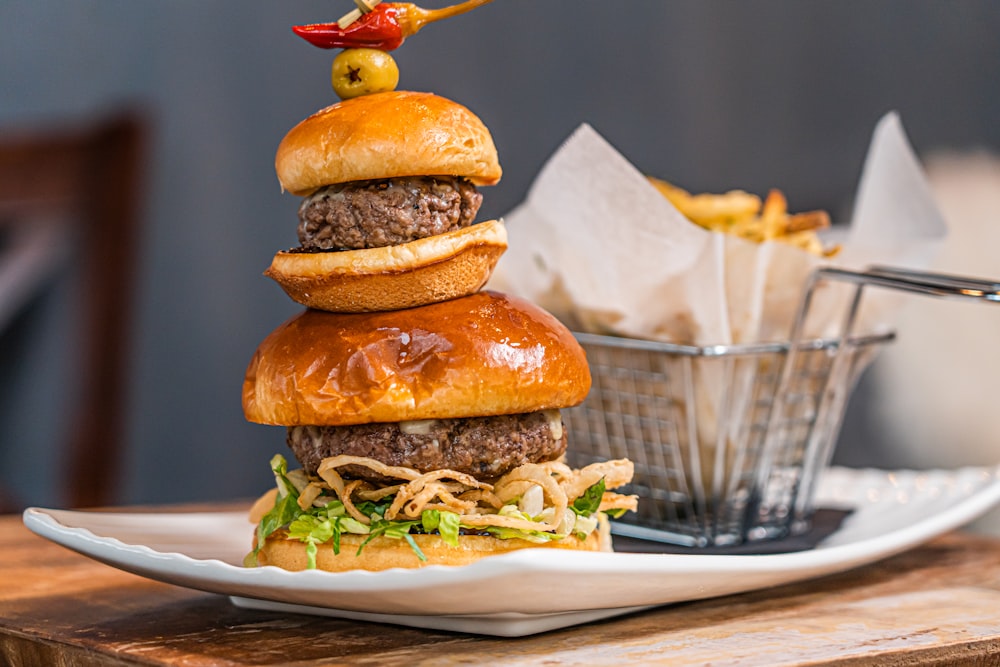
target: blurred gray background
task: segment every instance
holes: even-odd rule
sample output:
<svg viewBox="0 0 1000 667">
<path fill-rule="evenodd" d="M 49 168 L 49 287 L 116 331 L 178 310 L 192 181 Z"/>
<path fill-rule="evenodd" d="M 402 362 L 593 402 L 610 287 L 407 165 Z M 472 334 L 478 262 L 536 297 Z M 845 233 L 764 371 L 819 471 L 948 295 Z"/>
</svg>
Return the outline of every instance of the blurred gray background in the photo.
<svg viewBox="0 0 1000 667">
<path fill-rule="evenodd" d="M 694 190 L 783 188 L 793 209 L 827 208 L 839 221 L 847 218 L 871 131 L 884 112 L 897 110 L 920 157 L 976 155 L 995 174 L 989 154 L 1000 149 L 1000 4 L 992 0 L 842 0 L 837 2 L 674 0 L 498 0 L 465 16 L 429 26 L 394 53 L 401 70 L 400 88 L 433 91 L 468 105 L 491 127 L 506 174 L 498 186 L 486 189 L 482 218 L 501 215 L 519 203 L 543 162 L 580 122 L 589 122 L 639 168 Z M 347 0 L 104 0 L 70 3 L 53 0 L 0 0 L 0 130 L 84 119 L 123 104 L 148 112 L 154 127 L 136 295 L 125 478 L 117 499 L 125 504 L 253 497 L 269 482 L 268 457 L 285 450 L 283 429 L 248 424 L 241 413 L 240 390 L 244 369 L 259 340 L 299 308 L 262 274 L 274 251 L 295 245 L 297 199 L 281 193 L 273 171 L 273 153 L 284 132 L 309 113 L 336 100 L 328 81 L 333 52 L 314 48 L 290 33 L 293 24 L 334 20 L 352 6 Z M 69 391 L 62 375 L 75 339 L 65 313 L 73 307 L 72 287 L 57 279 L 25 316 L 30 328 L 0 368 L 0 482 L 28 504 L 50 504 L 57 456 L 53 444 L 68 426 L 60 408 Z M 888 416 L 876 409 L 891 389 L 866 378 L 849 414 L 837 460 L 856 465 L 947 465 L 1000 463 L 1000 431 L 987 421 L 966 437 L 978 441 L 908 449 Z M 987 415 L 997 347 L 979 343 L 957 381 L 984 387 L 968 393 L 974 413 Z M 978 265 L 959 251 L 946 269 L 1000 275 L 997 253 L 972 242 Z M 926 365 L 935 351 L 912 352 L 902 364 Z M 964 347 L 963 329 L 945 333 L 944 344 Z M 903 407 L 903 419 L 917 420 L 921 409 Z M 1000 224 L 990 211 L 977 221 Z"/>
</svg>

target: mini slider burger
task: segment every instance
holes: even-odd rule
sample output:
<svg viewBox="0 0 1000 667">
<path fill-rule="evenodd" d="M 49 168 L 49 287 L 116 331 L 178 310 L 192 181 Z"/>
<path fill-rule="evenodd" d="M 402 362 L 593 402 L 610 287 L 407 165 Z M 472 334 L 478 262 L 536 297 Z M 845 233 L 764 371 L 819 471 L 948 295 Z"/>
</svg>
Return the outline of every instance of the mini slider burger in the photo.
<svg viewBox="0 0 1000 667">
<path fill-rule="evenodd" d="M 292 299 L 309 307 L 339 312 L 365 312 L 405 308 L 471 294 L 484 286 L 508 241 L 502 222 L 494 220 L 473 224 L 483 197 L 476 187 L 498 183 L 502 173 L 490 133 L 478 117 L 462 105 L 428 92 L 387 91 L 348 99 L 316 113 L 293 128 L 278 145 L 275 167 L 283 189 L 304 197 L 299 208 L 298 248 L 277 253 L 265 274 L 278 282 Z"/>
</svg>

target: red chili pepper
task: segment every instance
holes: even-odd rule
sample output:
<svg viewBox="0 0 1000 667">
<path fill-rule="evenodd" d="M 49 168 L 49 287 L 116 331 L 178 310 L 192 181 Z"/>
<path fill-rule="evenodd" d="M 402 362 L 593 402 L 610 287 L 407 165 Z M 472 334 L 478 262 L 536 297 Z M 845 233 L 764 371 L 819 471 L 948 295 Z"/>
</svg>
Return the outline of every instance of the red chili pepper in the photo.
<svg viewBox="0 0 1000 667">
<path fill-rule="evenodd" d="M 373 48 L 388 51 L 398 48 L 406 38 L 399 20 L 400 7 L 394 3 L 382 3 L 345 28 L 341 28 L 337 23 L 328 23 L 296 26 L 292 28 L 295 33 L 310 43 L 321 48 Z"/>
<path fill-rule="evenodd" d="M 291 29 L 311 44 L 321 48 L 373 48 L 388 51 L 398 48 L 408 36 L 413 35 L 428 23 L 469 11 L 493 0 L 467 0 L 458 4 L 434 10 L 426 10 L 410 3 L 381 3 L 345 28 L 341 28 L 336 22 L 295 26 Z"/>
</svg>

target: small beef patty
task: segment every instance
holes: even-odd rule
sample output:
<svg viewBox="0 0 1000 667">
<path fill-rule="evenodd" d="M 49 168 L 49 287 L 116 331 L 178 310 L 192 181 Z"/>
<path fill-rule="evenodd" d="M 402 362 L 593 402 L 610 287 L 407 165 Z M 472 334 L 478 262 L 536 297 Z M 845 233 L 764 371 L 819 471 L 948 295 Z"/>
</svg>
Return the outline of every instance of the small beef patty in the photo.
<svg viewBox="0 0 1000 667">
<path fill-rule="evenodd" d="M 304 199 L 299 209 L 298 235 L 302 250 L 348 250 L 391 246 L 463 228 L 472 224 L 482 202 L 482 196 L 470 181 L 454 177 L 428 177 L 424 176 L 352 182 L 324 187 Z"/>
</svg>

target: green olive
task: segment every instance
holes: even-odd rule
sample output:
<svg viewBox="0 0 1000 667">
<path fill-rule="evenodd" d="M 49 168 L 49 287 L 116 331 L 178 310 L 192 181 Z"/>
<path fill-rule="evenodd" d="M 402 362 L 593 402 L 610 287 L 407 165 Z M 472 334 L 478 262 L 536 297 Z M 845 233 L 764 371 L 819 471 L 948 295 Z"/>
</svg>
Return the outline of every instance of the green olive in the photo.
<svg viewBox="0 0 1000 667">
<path fill-rule="evenodd" d="M 399 71 L 394 59 L 389 53 L 378 49 L 366 48 L 352 48 L 343 50 L 333 61 L 331 77 L 333 89 L 341 99 L 347 99 L 363 95 L 394 90 L 399 81 Z"/>
</svg>

